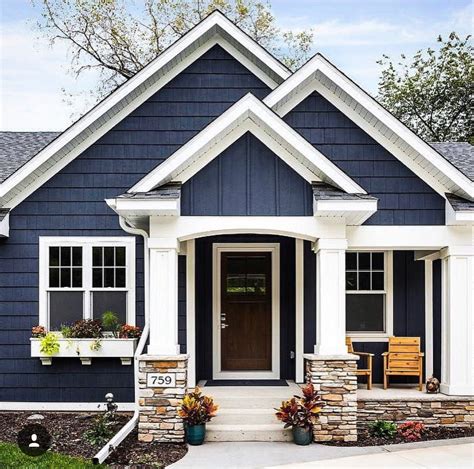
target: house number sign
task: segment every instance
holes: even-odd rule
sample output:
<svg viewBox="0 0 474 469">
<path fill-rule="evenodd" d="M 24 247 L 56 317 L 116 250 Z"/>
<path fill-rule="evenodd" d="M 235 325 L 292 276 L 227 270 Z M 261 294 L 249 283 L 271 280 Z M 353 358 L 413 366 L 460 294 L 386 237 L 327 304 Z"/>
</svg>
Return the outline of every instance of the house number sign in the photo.
<svg viewBox="0 0 474 469">
<path fill-rule="evenodd" d="M 147 387 L 176 387 L 176 373 L 147 373 Z"/>
</svg>

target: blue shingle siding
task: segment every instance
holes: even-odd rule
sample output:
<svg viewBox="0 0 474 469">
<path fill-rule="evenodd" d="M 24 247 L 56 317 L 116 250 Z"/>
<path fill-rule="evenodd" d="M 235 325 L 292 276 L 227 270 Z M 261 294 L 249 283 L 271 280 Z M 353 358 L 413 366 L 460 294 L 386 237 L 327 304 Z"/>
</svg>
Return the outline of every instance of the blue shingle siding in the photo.
<svg viewBox="0 0 474 469">
<path fill-rule="evenodd" d="M 284 117 L 285 121 L 293 127 L 327 157 L 350 176 L 370 194 L 379 199 L 378 210 L 365 224 L 380 225 L 439 225 L 445 223 L 445 210 L 444 199 L 385 149 L 318 93 L 314 92 Z"/>
<path fill-rule="evenodd" d="M 265 216 L 312 216 L 312 186 L 292 169 L 251 133 L 246 133 L 182 186 L 182 202 L 181 211 L 182 215 Z"/>
<path fill-rule="evenodd" d="M 77 359 L 55 359 L 50 367 L 42 366 L 39 360 L 30 358 L 29 340 L 31 327 L 38 324 L 38 236 L 127 236 L 119 226 L 117 215 L 104 203 L 104 199 L 122 194 L 238 99 L 250 91 L 262 98 L 269 92 L 268 87 L 217 45 L 158 92 L 12 211 L 10 218 L 10 238 L 0 240 L 0 319 L 2 333 L 0 337 L 0 401 L 102 401 L 105 393 L 111 390 L 118 401 L 133 401 L 133 371 L 131 366 L 122 366 L 119 360 L 99 359 L 93 361 L 91 366 L 83 367 Z M 141 239 L 137 238 L 137 272 L 136 307 L 138 324 L 143 326 L 143 245 Z M 185 263 L 180 256 L 179 336 L 184 350 L 185 340 Z"/>
</svg>

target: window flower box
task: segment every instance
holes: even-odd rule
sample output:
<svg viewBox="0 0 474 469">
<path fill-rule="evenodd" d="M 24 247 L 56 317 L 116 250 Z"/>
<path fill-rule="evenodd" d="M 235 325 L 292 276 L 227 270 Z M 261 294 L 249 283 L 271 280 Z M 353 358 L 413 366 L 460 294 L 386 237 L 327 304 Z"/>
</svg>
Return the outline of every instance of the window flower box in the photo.
<svg viewBox="0 0 474 469">
<path fill-rule="evenodd" d="M 122 365 L 131 365 L 138 340 L 137 338 L 102 338 L 98 339 L 90 338 L 64 338 L 59 336 L 57 340 L 59 344 L 59 351 L 50 355 L 46 354 L 41 351 L 41 342 L 42 338 L 30 338 L 31 346 L 31 356 L 40 358 L 43 365 L 51 365 L 53 358 L 80 358 L 82 365 L 90 365 L 92 358 L 120 358 Z"/>
</svg>

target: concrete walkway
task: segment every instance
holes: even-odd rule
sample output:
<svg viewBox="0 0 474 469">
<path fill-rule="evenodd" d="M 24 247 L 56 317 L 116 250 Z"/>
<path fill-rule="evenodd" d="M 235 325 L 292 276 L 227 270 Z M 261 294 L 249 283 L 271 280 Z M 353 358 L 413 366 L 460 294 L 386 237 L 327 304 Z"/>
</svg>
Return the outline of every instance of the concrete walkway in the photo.
<svg viewBox="0 0 474 469">
<path fill-rule="evenodd" d="M 169 467 L 173 469 L 248 468 L 273 468 L 271 467 L 305 469 L 326 467 L 331 468 L 365 467 L 370 468 L 380 467 L 395 468 L 443 468 L 472 469 L 474 465 L 474 438 L 464 438 L 453 440 L 444 440 L 375 447 L 342 447 L 314 444 L 304 447 L 298 447 L 292 443 L 238 442 L 207 443 L 199 447 L 190 447 L 186 457 Z"/>
</svg>

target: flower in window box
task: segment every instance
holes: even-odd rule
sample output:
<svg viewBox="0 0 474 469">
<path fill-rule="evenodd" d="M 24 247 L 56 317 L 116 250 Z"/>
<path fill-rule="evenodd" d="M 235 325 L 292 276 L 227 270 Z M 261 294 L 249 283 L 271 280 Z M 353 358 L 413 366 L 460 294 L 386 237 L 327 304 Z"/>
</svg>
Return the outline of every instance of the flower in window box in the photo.
<svg viewBox="0 0 474 469">
<path fill-rule="evenodd" d="M 139 338 L 141 334 L 141 330 L 140 327 L 126 324 L 121 326 L 119 336 L 121 338 Z"/>
<path fill-rule="evenodd" d="M 32 337 L 35 338 L 40 338 L 45 337 L 47 333 L 46 329 L 42 326 L 37 325 L 39 326 L 34 326 L 32 329 Z"/>
</svg>

